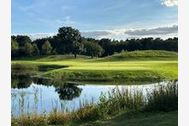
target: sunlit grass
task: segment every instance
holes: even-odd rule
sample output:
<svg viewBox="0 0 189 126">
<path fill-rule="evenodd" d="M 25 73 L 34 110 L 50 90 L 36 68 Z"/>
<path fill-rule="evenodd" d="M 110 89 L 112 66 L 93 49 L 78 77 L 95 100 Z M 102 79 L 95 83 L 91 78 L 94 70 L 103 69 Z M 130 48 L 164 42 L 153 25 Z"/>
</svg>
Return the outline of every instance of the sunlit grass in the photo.
<svg viewBox="0 0 189 126">
<path fill-rule="evenodd" d="M 73 80 L 103 80 L 124 79 L 130 81 L 150 81 L 178 79 L 178 60 L 177 53 L 173 52 L 163 51 L 155 51 L 153 54 L 153 51 L 135 51 L 133 52 L 128 52 L 114 55 L 110 57 L 91 59 L 87 57 L 80 57 L 76 59 L 66 56 L 65 57 L 60 55 L 56 56 L 50 56 L 29 60 L 23 60 L 12 61 L 13 67 L 15 63 L 16 64 L 20 64 L 27 67 L 32 66 L 46 65 L 46 66 L 50 65 L 61 66 L 67 66 L 67 67 L 50 70 L 41 74 L 41 76 L 49 77 L 53 78 L 64 77 L 64 79 Z"/>
</svg>

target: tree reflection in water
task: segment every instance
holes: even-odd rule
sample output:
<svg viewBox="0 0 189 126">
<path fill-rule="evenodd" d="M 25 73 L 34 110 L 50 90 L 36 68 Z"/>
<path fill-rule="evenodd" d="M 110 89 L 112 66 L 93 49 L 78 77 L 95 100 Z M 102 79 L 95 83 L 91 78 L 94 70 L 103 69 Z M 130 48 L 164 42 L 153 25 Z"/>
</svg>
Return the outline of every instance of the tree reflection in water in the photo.
<svg viewBox="0 0 189 126">
<path fill-rule="evenodd" d="M 11 74 L 11 87 L 13 88 L 17 88 L 19 89 L 24 88 L 28 88 L 32 83 L 46 85 L 46 86 L 50 86 L 53 85 L 52 80 L 45 78 L 32 77 L 31 75 L 22 74 L 16 75 L 18 74 Z"/>
<path fill-rule="evenodd" d="M 59 94 L 59 98 L 62 100 L 73 100 L 74 98 L 79 97 L 82 91 L 82 88 L 77 87 L 76 85 L 72 84 L 68 83 L 70 84 L 64 84 L 63 86 L 59 87 L 56 88 L 56 92 Z"/>
<path fill-rule="evenodd" d="M 27 88 L 31 85 L 32 81 L 31 77 L 27 75 L 12 75 L 11 78 L 11 87 L 14 88 L 19 88 L 17 89 L 23 88 Z"/>
</svg>

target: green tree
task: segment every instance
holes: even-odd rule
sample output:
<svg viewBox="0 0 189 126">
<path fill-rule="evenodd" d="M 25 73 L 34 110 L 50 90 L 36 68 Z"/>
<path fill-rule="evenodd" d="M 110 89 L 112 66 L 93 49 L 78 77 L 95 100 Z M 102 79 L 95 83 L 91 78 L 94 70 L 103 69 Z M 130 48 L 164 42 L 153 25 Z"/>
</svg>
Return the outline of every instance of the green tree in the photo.
<svg viewBox="0 0 189 126">
<path fill-rule="evenodd" d="M 19 53 L 18 52 L 19 47 L 17 41 L 13 39 L 11 39 L 11 56 L 15 56 Z"/>
<path fill-rule="evenodd" d="M 86 55 L 88 55 L 92 57 L 90 58 L 97 57 L 98 57 L 102 55 L 104 50 L 103 49 L 99 44 L 93 42 L 89 42 L 87 41 L 85 42 L 84 43 L 84 48 Z"/>
<path fill-rule="evenodd" d="M 34 43 L 33 46 L 33 54 L 34 56 L 38 56 L 40 53 L 39 48 L 38 50 L 37 44 Z"/>
<path fill-rule="evenodd" d="M 45 42 L 42 46 L 42 53 L 43 55 L 47 55 L 51 54 L 52 48 L 50 42 L 48 40 L 46 41 Z"/>
<path fill-rule="evenodd" d="M 65 47 L 60 49 L 64 49 L 60 51 L 64 51 L 66 53 L 70 53 L 70 52 L 74 54 L 75 58 L 77 57 L 77 54 L 81 52 L 83 48 L 81 47 L 83 47 L 81 41 L 81 36 L 79 30 L 75 29 L 71 27 L 63 27 L 59 28 L 57 36 L 59 38 L 57 38 L 61 43 L 62 44 L 59 46 Z"/>
<path fill-rule="evenodd" d="M 24 52 L 26 56 L 32 56 L 34 49 L 31 43 L 25 43 L 24 48 Z"/>
<path fill-rule="evenodd" d="M 23 46 L 21 47 L 25 46 L 26 43 L 31 43 L 32 42 L 29 36 L 23 35 L 19 35 L 17 36 L 16 37 L 16 41 L 18 42 L 19 46 Z"/>
<path fill-rule="evenodd" d="M 110 39 L 106 39 L 104 38 L 99 41 L 99 45 L 104 49 L 104 53 L 103 56 L 113 55 L 111 54 L 113 54 L 113 50 L 111 46 L 112 43 Z"/>
</svg>

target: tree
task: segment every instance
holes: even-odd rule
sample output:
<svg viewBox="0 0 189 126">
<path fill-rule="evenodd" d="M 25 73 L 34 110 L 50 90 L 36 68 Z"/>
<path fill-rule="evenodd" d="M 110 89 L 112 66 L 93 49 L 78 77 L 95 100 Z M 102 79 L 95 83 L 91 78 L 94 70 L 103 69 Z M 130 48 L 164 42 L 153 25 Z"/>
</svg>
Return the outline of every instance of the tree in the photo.
<svg viewBox="0 0 189 126">
<path fill-rule="evenodd" d="M 66 53 L 70 53 L 70 52 L 74 54 L 74 55 L 76 59 L 77 54 L 82 51 L 83 47 L 82 49 L 81 36 L 79 30 L 75 29 L 74 29 L 71 27 L 63 27 L 59 28 L 57 36 L 59 38 L 57 38 L 59 42 L 60 40 L 61 44 L 59 45 L 65 48 L 58 48 L 62 51 Z M 60 51 L 59 49 L 58 51 Z"/>
<path fill-rule="evenodd" d="M 47 55 L 51 54 L 52 49 L 51 45 L 48 40 L 46 41 L 45 42 L 42 46 L 42 53 L 43 55 Z"/>
<path fill-rule="evenodd" d="M 19 46 L 23 47 L 23 45 L 24 47 L 26 43 L 31 43 L 32 42 L 29 36 L 23 35 L 19 35 L 17 36 L 16 37 L 16 41 L 18 42 Z"/>
<path fill-rule="evenodd" d="M 27 42 L 26 44 L 25 42 L 24 48 L 24 52 L 25 56 L 32 56 L 34 49 L 32 45 L 32 44 Z"/>
<path fill-rule="evenodd" d="M 113 53 L 113 51 L 111 47 L 111 40 L 110 39 L 106 39 L 104 38 L 99 41 L 99 45 L 104 49 L 104 53 L 103 56 L 112 55 Z"/>
<path fill-rule="evenodd" d="M 34 43 L 33 46 L 33 54 L 34 56 L 38 56 L 40 53 L 39 48 L 38 50 L 37 44 Z"/>
<path fill-rule="evenodd" d="M 129 41 L 127 45 L 127 49 L 128 51 L 141 50 L 142 49 L 142 45 L 139 39 L 135 40 L 137 39 L 133 39 L 129 40 Z"/>
<path fill-rule="evenodd" d="M 84 44 L 84 48 L 86 55 L 92 56 L 90 57 L 93 58 L 94 56 L 99 57 L 97 56 L 101 56 L 104 50 L 103 49 L 99 44 L 92 42 L 85 41 Z"/>
<path fill-rule="evenodd" d="M 18 53 L 19 46 L 18 45 L 17 41 L 13 39 L 11 39 L 11 56 L 13 56 L 13 57 L 17 55 Z"/>
</svg>

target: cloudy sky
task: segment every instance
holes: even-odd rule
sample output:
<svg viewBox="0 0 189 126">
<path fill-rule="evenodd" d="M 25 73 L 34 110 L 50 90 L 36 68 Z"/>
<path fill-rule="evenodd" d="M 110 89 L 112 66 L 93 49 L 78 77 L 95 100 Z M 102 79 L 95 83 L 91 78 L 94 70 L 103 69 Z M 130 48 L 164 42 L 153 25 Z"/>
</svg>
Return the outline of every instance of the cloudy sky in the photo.
<svg viewBox="0 0 189 126">
<path fill-rule="evenodd" d="M 148 37 L 160 37 L 164 38 L 177 36 L 178 28 L 178 0 L 12 0 L 12 34 L 25 34 L 29 35 L 33 38 L 38 38 L 42 37 L 56 34 L 59 27 L 64 26 L 71 26 L 80 30 L 81 34 L 86 37 L 100 38 L 123 39 L 129 38 Z"/>
</svg>

